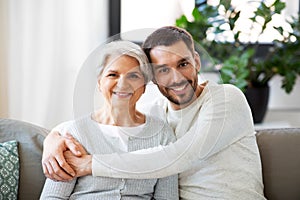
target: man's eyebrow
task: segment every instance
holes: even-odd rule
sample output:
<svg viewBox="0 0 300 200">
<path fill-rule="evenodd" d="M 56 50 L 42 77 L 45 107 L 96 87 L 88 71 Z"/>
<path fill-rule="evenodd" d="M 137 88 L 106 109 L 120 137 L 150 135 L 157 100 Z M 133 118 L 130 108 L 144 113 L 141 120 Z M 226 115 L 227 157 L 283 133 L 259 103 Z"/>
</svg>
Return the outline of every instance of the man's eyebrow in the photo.
<svg viewBox="0 0 300 200">
<path fill-rule="evenodd" d="M 166 64 L 159 64 L 161 65 L 157 64 L 154 64 L 152 63 L 153 68 L 156 70 L 161 68 L 169 66 Z M 187 57 L 184 57 L 177 61 L 177 64 L 179 64 L 186 61 L 190 61 L 191 60 L 190 56 L 185 56 Z"/>
<path fill-rule="evenodd" d="M 187 57 L 184 57 L 177 62 L 177 63 L 181 63 L 186 61 L 190 61 L 191 60 L 189 56 L 185 56 Z"/>
</svg>

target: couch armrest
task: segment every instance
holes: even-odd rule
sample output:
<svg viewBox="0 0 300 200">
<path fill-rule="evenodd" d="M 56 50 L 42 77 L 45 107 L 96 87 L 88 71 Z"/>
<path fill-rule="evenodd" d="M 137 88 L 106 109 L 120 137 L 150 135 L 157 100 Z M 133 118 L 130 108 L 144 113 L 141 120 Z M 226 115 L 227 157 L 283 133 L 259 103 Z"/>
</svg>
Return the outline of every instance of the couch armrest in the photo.
<svg viewBox="0 0 300 200">
<path fill-rule="evenodd" d="M 269 200 L 275 199 L 279 199 L 300 200 L 300 192 L 299 188 L 300 182 L 300 128 L 290 128 L 286 129 L 277 129 L 257 130 L 257 140 L 259 149 L 261 156 L 263 172 L 263 178 L 265 190 L 265 195 Z"/>
<path fill-rule="evenodd" d="M 20 166 L 19 186 L 18 195 L 18 200 L 27 199 L 38 199 L 44 184 L 45 178 L 42 170 L 41 161 L 43 146 L 43 141 L 45 137 L 49 131 L 45 129 L 32 124 L 21 121 L 9 119 L 0 119 L 0 142 L 12 140 L 18 140 L 18 147 Z"/>
</svg>

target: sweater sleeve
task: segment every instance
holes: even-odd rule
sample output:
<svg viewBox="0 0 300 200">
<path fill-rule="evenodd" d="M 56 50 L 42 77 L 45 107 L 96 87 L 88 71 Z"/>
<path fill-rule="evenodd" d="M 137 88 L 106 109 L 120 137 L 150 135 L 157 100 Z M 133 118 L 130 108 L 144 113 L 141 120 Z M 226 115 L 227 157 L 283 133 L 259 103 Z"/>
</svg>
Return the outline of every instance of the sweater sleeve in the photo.
<svg viewBox="0 0 300 200">
<path fill-rule="evenodd" d="M 76 180 L 76 179 L 66 182 L 58 181 L 54 181 L 50 179 L 46 179 L 46 181 L 44 185 L 44 187 L 41 194 L 40 199 L 47 200 L 56 200 L 69 199 L 72 192 L 75 186 Z"/>
<path fill-rule="evenodd" d="M 225 85 L 207 88 L 208 92 L 203 97 L 203 103 L 199 110 L 196 117 L 187 132 L 177 141 L 166 146 L 161 146 L 129 153 L 100 155 L 93 155 L 92 162 L 92 171 L 94 176 L 104 176 L 120 178 L 134 178 L 138 179 L 149 178 L 159 178 L 182 172 L 189 169 L 193 163 L 197 162 L 218 152 L 244 137 L 248 135 L 254 134 L 254 130 L 251 113 L 250 109 L 242 92 L 232 85 Z"/>
<path fill-rule="evenodd" d="M 40 198 L 41 199 L 51 200 L 60 199 L 69 199 L 72 192 L 75 186 L 76 180 L 78 179 L 75 179 L 71 181 L 67 181 L 63 182 L 59 181 L 54 181 L 50 179 L 47 178 L 44 185 Z M 52 129 L 55 130 L 59 132 L 63 135 L 67 134 L 66 133 L 66 132 L 70 132 L 69 130 L 72 124 L 72 121 L 66 121 L 68 122 L 64 122 L 56 126 L 56 127 Z"/>
<path fill-rule="evenodd" d="M 158 180 L 155 186 L 154 195 L 154 199 L 159 200 L 167 200 L 165 199 L 172 200 L 177 200 L 179 199 L 178 184 L 178 174 L 174 175 L 158 179 Z"/>
</svg>

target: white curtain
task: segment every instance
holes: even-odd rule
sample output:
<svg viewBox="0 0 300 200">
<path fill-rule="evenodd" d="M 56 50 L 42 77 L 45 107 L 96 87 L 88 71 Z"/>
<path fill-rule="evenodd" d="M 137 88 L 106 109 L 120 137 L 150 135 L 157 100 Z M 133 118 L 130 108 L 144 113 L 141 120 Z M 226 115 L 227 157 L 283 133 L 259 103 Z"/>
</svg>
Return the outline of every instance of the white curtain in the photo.
<svg viewBox="0 0 300 200">
<path fill-rule="evenodd" d="M 108 0 L 5 0 L 8 11 L 7 17 L 9 38 L 7 45 L 8 64 L 7 69 L 8 117 L 30 122 L 50 129 L 57 124 L 63 121 L 69 120 L 73 118 L 73 92 L 77 74 L 85 60 L 91 52 L 107 38 L 108 34 Z"/>
<path fill-rule="evenodd" d="M 8 46 L 7 42 L 8 38 L 8 31 L 7 14 L 8 16 L 7 7 L 7 3 L 2 0 L 0 0 L 0 118 L 3 118 L 8 116 L 8 108 L 7 87 L 7 52 Z"/>
</svg>

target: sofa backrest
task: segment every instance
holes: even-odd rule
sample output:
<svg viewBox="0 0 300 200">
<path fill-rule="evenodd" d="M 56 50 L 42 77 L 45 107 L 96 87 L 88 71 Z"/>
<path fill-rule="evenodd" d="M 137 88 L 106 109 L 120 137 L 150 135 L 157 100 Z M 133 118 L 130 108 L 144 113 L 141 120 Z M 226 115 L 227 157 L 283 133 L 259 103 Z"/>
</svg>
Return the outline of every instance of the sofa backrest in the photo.
<svg viewBox="0 0 300 200">
<path fill-rule="evenodd" d="M 287 129 L 279 129 L 257 130 L 257 140 L 259 149 L 261 156 L 263 172 L 263 178 L 265 191 L 265 195 L 268 200 L 299 200 L 300 198 L 300 132 L 300 128 L 291 128 Z"/>
<path fill-rule="evenodd" d="M 38 126 L 28 123 L 16 120 L 8 119 L 0 119 L 0 142 L 3 142 L 11 140 L 18 140 L 18 148 L 20 168 L 19 178 L 18 199 L 21 200 L 35 199 L 39 199 L 40 194 L 44 185 L 45 177 L 42 170 L 41 163 L 42 154 L 43 146 L 43 141 L 48 132 L 49 131 Z"/>
<path fill-rule="evenodd" d="M 299 188 L 300 184 L 300 128 L 291 128 L 289 129 L 278 129 L 258 130 L 256 135 L 259 149 L 261 156 L 263 172 L 263 178 L 265 190 L 265 195 L 268 200 L 282 200 L 280 199 L 296 200 L 300 200 L 300 192 Z M 0 142 L 3 142 L 11 140 L 17 140 L 19 144 L 18 148 L 20 160 L 20 174 L 18 199 L 21 200 L 34 199 L 38 199 L 44 183 L 45 177 L 42 171 L 41 163 L 43 140 L 49 131 L 36 125 L 16 120 L 6 119 L 0 119 Z"/>
</svg>

